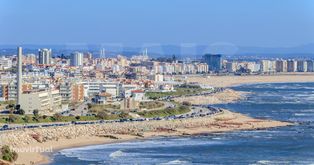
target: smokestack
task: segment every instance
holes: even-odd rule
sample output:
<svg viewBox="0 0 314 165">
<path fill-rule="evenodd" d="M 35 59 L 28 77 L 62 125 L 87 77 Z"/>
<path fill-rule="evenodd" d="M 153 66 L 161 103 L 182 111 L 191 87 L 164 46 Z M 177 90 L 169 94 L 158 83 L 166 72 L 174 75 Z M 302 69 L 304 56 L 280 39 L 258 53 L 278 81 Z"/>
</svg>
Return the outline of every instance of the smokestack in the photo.
<svg viewBox="0 0 314 165">
<path fill-rule="evenodd" d="M 17 62 L 17 105 L 20 105 L 21 101 L 22 85 L 22 47 L 18 47 L 17 49 L 18 53 Z"/>
</svg>

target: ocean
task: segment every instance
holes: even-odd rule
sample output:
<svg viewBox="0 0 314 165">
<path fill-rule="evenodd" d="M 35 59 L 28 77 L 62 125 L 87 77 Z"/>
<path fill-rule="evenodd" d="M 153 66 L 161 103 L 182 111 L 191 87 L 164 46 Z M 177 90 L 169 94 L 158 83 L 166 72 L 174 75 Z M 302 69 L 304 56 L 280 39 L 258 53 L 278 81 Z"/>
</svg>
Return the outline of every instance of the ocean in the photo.
<svg viewBox="0 0 314 165">
<path fill-rule="evenodd" d="M 256 164 L 260 165 L 267 164 L 314 164 L 314 83 L 273 83 L 271 84 L 257 84 L 243 85 L 232 88 L 236 90 L 251 92 L 246 99 L 235 103 L 216 105 L 217 107 L 221 107 L 245 114 L 253 117 L 295 122 L 299 124 L 293 126 L 274 128 L 265 130 L 245 131 L 237 131 L 225 133 L 213 134 L 206 134 L 198 136 L 184 137 L 157 138 L 112 144 L 98 145 L 66 149 L 56 152 L 52 157 L 53 161 L 49 165 L 114 165 L 118 164 L 133 165 L 137 164 L 141 165 L 186 164 L 194 164 L 198 165 L 213 164 Z"/>
</svg>

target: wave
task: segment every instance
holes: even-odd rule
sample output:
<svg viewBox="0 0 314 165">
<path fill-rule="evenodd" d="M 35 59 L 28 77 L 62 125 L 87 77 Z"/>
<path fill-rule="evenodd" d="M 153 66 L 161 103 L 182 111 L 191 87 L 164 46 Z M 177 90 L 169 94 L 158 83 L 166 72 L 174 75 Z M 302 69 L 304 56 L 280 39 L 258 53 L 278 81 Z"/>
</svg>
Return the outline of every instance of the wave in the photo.
<svg viewBox="0 0 314 165">
<path fill-rule="evenodd" d="M 114 158 L 125 156 L 125 153 L 123 151 L 119 150 L 118 151 L 112 152 L 109 156 L 109 157 Z"/>
<path fill-rule="evenodd" d="M 275 160 L 260 160 L 255 163 L 250 165 L 262 165 L 277 164 L 289 164 L 289 161 L 285 161 Z"/>
<path fill-rule="evenodd" d="M 295 113 L 295 116 L 306 116 L 310 114 L 304 113 Z"/>
<path fill-rule="evenodd" d="M 177 160 L 173 160 L 165 163 L 160 163 L 160 165 L 174 165 L 181 164 L 179 165 L 184 164 L 189 164 L 189 162 L 187 161 Z"/>
</svg>

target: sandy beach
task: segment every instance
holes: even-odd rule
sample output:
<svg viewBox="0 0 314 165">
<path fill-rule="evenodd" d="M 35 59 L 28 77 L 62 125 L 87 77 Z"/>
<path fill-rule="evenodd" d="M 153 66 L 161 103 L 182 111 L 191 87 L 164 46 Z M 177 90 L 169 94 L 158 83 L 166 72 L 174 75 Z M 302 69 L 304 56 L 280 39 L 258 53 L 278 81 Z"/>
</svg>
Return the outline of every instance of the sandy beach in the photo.
<svg viewBox="0 0 314 165">
<path fill-rule="evenodd" d="M 14 148 L 15 148 L 23 152 L 17 151 L 19 155 L 18 159 L 14 164 L 42 164 L 47 163 L 50 161 L 47 153 L 43 153 L 36 151 L 26 152 L 22 151 L 31 148 L 55 151 L 65 148 L 69 148 L 86 145 L 110 143 L 138 139 L 151 138 L 157 136 L 175 136 L 190 135 L 202 133 L 224 132 L 228 131 L 264 129 L 268 128 L 291 125 L 291 123 L 269 120 L 256 119 L 237 113 L 236 113 L 225 110 L 221 113 L 210 117 L 205 117 L 189 119 L 157 121 L 150 121 L 126 123 L 112 123 L 89 125 L 77 125 L 49 128 L 40 128 L 24 130 L 17 130 L 0 134 L 2 142 L 2 144 L 7 144 Z"/>
<path fill-rule="evenodd" d="M 187 76 L 187 82 L 197 82 L 203 84 L 210 85 L 216 87 L 228 87 L 242 84 L 263 83 L 270 83 L 291 82 L 314 82 L 314 74 L 312 73 L 296 73 L 292 74 L 288 74 L 268 75 L 261 75 L 255 76 L 257 75 L 247 76 L 211 76 L 207 77 L 197 76 Z"/>
<path fill-rule="evenodd" d="M 213 93 L 214 94 L 195 96 L 183 97 L 179 97 L 174 99 L 175 101 L 180 103 L 185 102 L 189 102 L 193 104 L 222 104 L 235 102 L 241 99 L 244 99 L 246 95 L 250 94 L 247 92 L 236 91 L 231 89 L 226 89 L 221 92 Z"/>
<path fill-rule="evenodd" d="M 89 125 L 76 125 L 60 127 L 46 128 L 41 128 L 22 130 L 17 130 L 0 134 L 2 144 L 7 144 L 16 149 L 34 148 L 49 149 L 54 152 L 64 148 L 71 148 L 81 146 L 99 144 L 114 143 L 124 141 L 149 138 L 160 136 L 179 136 L 206 133 L 223 132 L 241 130 L 246 130 L 265 129 L 274 127 L 287 126 L 293 124 L 291 123 L 260 119 L 256 119 L 237 113 L 224 110 L 223 113 L 209 117 L 193 118 L 178 120 L 146 121 L 142 122 L 112 123 Z M 241 84 L 258 83 L 293 82 L 314 82 L 314 74 L 288 74 L 286 75 L 256 76 L 213 76 L 209 77 L 193 76 L 187 76 L 187 82 L 196 82 L 217 87 L 228 87 Z M 227 88 L 223 91 L 206 96 L 198 96 L 175 98 L 177 102 L 189 101 L 194 104 L 215 104 L 233 102 L 243 98 L 247 93 L 232 90 Z M 35 152 L 18 152 L 19 156 L 15 164 L 43 164 L 48 163 L 50 159 L 47 152 L 42 153 L 37 151 Z"/>
</svg>

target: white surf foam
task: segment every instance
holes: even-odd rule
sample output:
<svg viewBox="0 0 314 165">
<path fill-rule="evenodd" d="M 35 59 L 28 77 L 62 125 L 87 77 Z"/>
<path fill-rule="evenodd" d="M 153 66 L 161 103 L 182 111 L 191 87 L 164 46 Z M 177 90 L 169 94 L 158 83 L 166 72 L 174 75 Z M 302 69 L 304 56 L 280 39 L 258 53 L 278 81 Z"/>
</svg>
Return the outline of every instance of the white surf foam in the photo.
<svg viewBox="0 0 314 165">
<path fill-rule="evenodd" d="M 187 161 L 177 160 L 173 160 L 168 162 L 159 164 L 162 165 L 174 165 L 181 164 L 179 165 L 183 164 L 187 164 L 190 162 Z"/>
<path fill-rule="evenodd" d="M 120 150 L 113 152 L 109 155 L 110 156 L 108 157 L 115 158 L 121 157 L 125 155 L 125 153 Z"/>
</svg>

